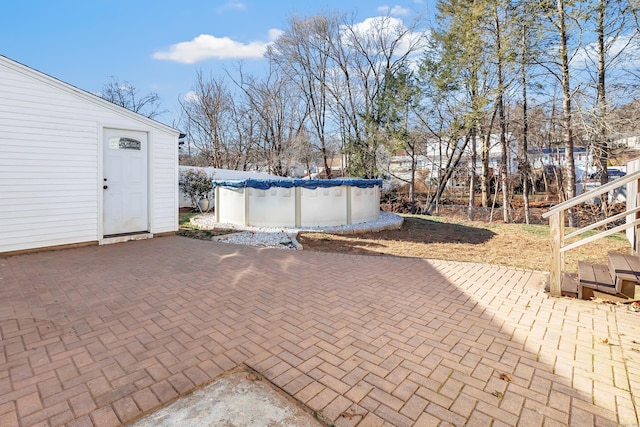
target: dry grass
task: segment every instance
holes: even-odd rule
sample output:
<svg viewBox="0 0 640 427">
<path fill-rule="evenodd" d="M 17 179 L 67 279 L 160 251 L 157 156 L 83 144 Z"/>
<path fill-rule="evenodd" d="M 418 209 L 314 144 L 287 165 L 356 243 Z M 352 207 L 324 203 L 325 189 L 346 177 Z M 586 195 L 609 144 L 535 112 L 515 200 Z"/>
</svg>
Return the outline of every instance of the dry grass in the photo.
<svg viewBox="0 0 640 427">
<path fill-rule="evenodd" d="M 201 229 L 190 222 L 191 218 L 199 214 L 186 209 L 184 211 L 179 213 L 179 229 L 177 234 L 183 236 L 203 240 L 211 240 L 213 236 L 229 234 L 237 231 L 235 230 L 217 229 L 213 230 Z"/>
<path fill-rule="evenodd" d="M 429 258 L 495 264 L 535 270 L 549 271 L 549 226 L 499 223 L 490 224 L 440 217 L 406 215 L 403 227 L 399 230 L 390 230 L 374 233 L 366 233 L 354 235 L 334 235 L 323 233 L 302 233 L 298 239 L 303 245 L 305 250 L 311 250 L 360 254 Z M 607 252 L 630 253 L 630 246 L 623 233 L 604 238 L 566 253 L 566 271 L 576 272 L 578 260 L 607 264 Z"/>
</svg>

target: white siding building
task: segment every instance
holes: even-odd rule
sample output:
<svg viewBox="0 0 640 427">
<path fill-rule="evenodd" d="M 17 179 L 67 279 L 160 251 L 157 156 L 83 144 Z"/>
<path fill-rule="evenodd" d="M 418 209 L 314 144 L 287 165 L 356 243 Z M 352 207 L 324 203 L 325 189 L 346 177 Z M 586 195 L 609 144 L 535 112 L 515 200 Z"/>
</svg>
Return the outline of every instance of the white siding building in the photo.
<svg viewBox="0 0 640 427">
<path fill-rule="evenodd" d="M 106 243 L 175 232 L 178 228 L 178 131 L 107 101 L 0 55 L 0 254 L 46 247 L 77 244 Z"/>
<path fill-rule="evenodd" d="M 546 166 L 550 165 L 557 166 L 564 168 L 566 164 L 566 155 L 564 147 L 550 147 L 552 148 L 532 149 L 528 150 L 529 158 L 534 169 L 542 169 Z M 592 150 L 587 147 L 575 146 L 573 150 L 574 164 L 576 172 L 576 179 L 580 182 L 587 179 L 588 175 L 596 171 L 594 165 L 593 154 Z"/>
</svg>

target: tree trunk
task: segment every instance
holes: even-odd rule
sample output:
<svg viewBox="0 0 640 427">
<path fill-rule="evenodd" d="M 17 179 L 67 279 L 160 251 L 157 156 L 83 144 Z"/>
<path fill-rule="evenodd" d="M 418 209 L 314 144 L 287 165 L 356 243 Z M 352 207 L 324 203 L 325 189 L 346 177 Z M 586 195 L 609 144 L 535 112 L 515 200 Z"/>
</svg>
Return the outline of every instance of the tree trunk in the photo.
<svg viewBox="0 0 640 427">
<path fill-rule="evenodd" d="M 565 172 L 564 180 L 566 184 L 566 200 L 570 199 L 576 196 L 576 179 L 574 157 L 573 153 L 574 145 L 573 139 L 572 118 L 571 93 L 569 75 L 569 64 L 567 48 L 567 35 L 565 9 L 565 0 L 557 0 L 557 10 L 559 22 L 560 42 L 561 78 L 561 82 L 563 97 L 563 110 L 562 119 L 564 144 L 565 148 Z M 576 211 L 572 207 L 568 213 L 569 226 L 574 228 L 577 224 Z"/>
<path fill-rule="evenodd" d="M 530 184 L 530 168 L 528 154 L 528 133 L 529 129 L 528 120 L 527 75 L 526 65 L 528 60 L 527 37 L 527 27 L 525 23 L 522 28 L 522 35 L 521 39 L 522 45 L 521 79 L 523 103 L 522 107 L 523 113 L 523 120 L 522 151 L 521 155 L 520 168 L 523 185 L 523 200 L 525 219 L 526 224 L 530 224 L 530 204 L 529 200 Z"/>
<path fill-rule="evenodd" d="M 476 185 L 477 149 L 478 123 L 477 115 L 480 111 L 478 96 L 478 74 L 477 67 L 473 68 L 471 80 L 471 100 L 473 116 L 473 121 L 471 127 L 471 158 L 469 191 L 469 203 L 468 218 L 470 221 L 474 221 L 475 211 L 475 189 Z"/>
<path fill-rule="evenodd" d="M 510 219 L 509 216 L 509 212 L 510 200 L 508 184 L 507 152 L 507 148 L 506 143 L 502 147 L 502 157 L 501 161 L 502 165 L 500 169 L 501 186 L 503 197 L 503 222 L 508 223 Z M 506 141 L 504 134 L 500 137 Z"/>
<path fill-rule="evenodd" d="M 329 165 L 326 147 L 324 141 L 322 143 L 322 150 L 323 162 L 327 179 L 332 179 L 332 170 L 330 166 Z"/>
<path fill-rule="evenodd" d="M 415 182 L 416 166 L 416 162 L 415 153 L 412 153 L 411 158 L 411 169 L 410 192 L 411 213 L 414 214 L 416 213 L 416 208 L 415 210 L 416 205 L 415 200 Z"/>
<path fill-rule="evenodd" d="M 489 156 L 490 144 L 490 132 L 487 134 L 482 136 L 481 159 L 481 176 L 480 180 L 481 188 L 481 199 L 482 207 L 486 208 L 489 206 L 490 184 Z"/>
<path fill-rule="evenodd" d="M 491 180 L 489 166 L 489 158 L 491 142 L 491 130 L 493 128 L 498 109 L 497 106 L 493 110 L 489 125 L 488 124 L 486 133 L 481 136 L 482 140 L 481 157 L 481 178 L 480 182 L 481 186 L 481 191 L 482 207 L 487 208 L 489 207 L 489 199 L 491 194 L 490 185 Z"/>
<path fill-rule="evenodd" d="M 468 134 L 462 147 L 458 148 L 455 145 L 447 161 L 447 166 L 443 176 L 441 173 L 436 192 L 436 193 L 431 199 L 428 204 L 427 210 L 427 214 L 431 214 L 434 208 L 438 210 L 441 197 L 456 167 L 459 163 L 469 141 L 469 137 Z M 457 140 L 457 138 L 452 138 L 453 142 Z"/>
<path fill-rule="evenodd" d="M 470 221 L 474 221 L 475 207 L 475 192 L 476 178 L 475 173 L 477 158 L 476 136 L 476 132 L 475 127 L 472 131 L 471 142 L 471 164 L 470 168 L 469 201 L 468 218 Z"/>
<path fill-rule="evenodd" d="M 506 121 L 504 109 L 504 77 L 503 68 L 505 59 L 502 49 L 502 43 L 501 24 L 500 17 L 497 5 L 494 4 L 494 15 L 495 23 L 497 71 L 498 97 L 497 102 L 500 136 L 501 156 L 500 177 L 503 199 L 503 222 L 509 223 L 509 210 L 508 169 L 508 146 L 506 138 Z"/>
<path fill-rule="evenodd" d="M 604 22 L 606 7 L 604 0 L 598 0 L 597 33 L 598 40 L 597 44 L 598 54 L 598 72 L 597 95 L 597 121 L 598 125 L 597 136 L 598 140 L 597 145 L 599 149 L 599 162 L 600 182 L 602 186 L 608 182 L 608 173 L 609 143 L 606 126 L 607 114 L 606 89 L 606 68 L 605 63 L 606 59 L 605 36 Z M 601 209 L 603 217 L 607 217 L 608 192 L 601 196 Z"/>
</svg>

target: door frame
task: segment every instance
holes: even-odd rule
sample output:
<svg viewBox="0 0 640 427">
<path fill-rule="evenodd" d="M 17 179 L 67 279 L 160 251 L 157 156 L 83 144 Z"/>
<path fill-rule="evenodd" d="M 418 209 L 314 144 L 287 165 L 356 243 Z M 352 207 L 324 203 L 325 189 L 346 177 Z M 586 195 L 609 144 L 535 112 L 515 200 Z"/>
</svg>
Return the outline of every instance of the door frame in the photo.
<svg viewBox="0 0 640 427">
<path fill-rule="evenodd" d="M 152 129 L 135 126 L 105 123 L 98 123 L 97 129 L 98 135 L 98 160 L 97 183 L 97 206 L 98 212 L 97 219 L 98 241 L 102 243 L 105 239 L 104 234 L 104 192 L 103 188 L 104 168 L 104 152 L 105 142 L 104 137 L 105 129 L 128 131 L 145 133 L 147 137 L 147 228 L 146 233 L 152 233 L 152 215 L 151 210 L 153 195 L 152 188 L 153 166 L 151 161 L 152 157 L 152 145 L 151 143 L 153 134 Z"/>
</svg>

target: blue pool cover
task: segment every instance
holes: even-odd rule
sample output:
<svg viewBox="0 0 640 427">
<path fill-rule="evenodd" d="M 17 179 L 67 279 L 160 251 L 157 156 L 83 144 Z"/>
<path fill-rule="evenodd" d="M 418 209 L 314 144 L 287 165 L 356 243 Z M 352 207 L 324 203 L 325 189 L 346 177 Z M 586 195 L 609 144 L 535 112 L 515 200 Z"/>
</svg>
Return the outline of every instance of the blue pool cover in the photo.
<svg viewBox="0 0 640 427">
<path fill-rule="evenodd" d="M 213 180 L 214 186 L 234 188 L 254 188 L 262 190 L 266 190 L 275 187 L 287 188 L 300 187 L 309 189 L 326 188 L 341 186 L 350 186 L 360 188 L 372 188 L 376 185 L 382 187 L 382 179 L 359 179 L 355 178 L 343 179 L 284 179 L 255 179 L 233 180 Z"/>
</svg>

